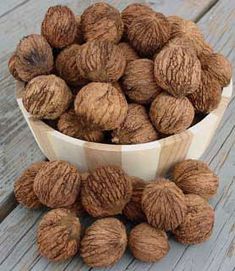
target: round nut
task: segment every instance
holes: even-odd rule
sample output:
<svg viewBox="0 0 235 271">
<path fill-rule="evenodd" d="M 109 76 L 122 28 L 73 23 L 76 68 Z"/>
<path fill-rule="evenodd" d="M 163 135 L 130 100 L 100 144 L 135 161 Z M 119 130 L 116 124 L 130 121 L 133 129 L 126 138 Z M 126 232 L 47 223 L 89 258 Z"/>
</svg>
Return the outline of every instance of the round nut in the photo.
<svg viewBox="0 0 235 271">
<path fill-rule="evenodd" d="M 24 94 L 23 99 L 23 104 L 26 110 L 35 117 L 41 119 L 43 118 L 48 119 L 55 119 L 59 117 L 63 112 L 65 112 L 69 105 L 72 98 L 72 94 L 70 90 L 64 81 L 60 78 L 54 75 L 48 75 L 46 76 L 39 76 L 33 79 L 26 85 Z"/>
<path fill-rule="evenodd" d="M 178 163 L 175 166 L 172 173 L 173 180 L 179 188 L 181 188 L 184 193 L 191 194 L 195 194 L 200 196 L 206 199 L 213 197 L 216 193 L 219 185 L 219 179 L 214 173 L 208 166 L 207 164 L 201 161 L 189 159 Z"/>
<path fill-rule="evenodd" d="M 23 38 L 18 45 L 16 49 L 16 53 L 15 68 L 17 71 L 18 75 L 22 80 L 27 82 L 37 76 L 50 74 L 53 68 L 53 57 L 52 50 L 50 46 L 46 40 L 41 35 L 33 34 Z"/>
<path fill-rule="evenodd" d="M 162 178 L 161 178 L 151 183 L 147 184 L 143 192 L 142 199 L 142 208 L 147 218 L 148 223 L 153 226 L 166 231 L 175 229 L 177 227 L 183 222 L 187 209 L 185 201 L 185 197 L 182 191 L 172 182 Z"/>
<path fill-rule="evenodd" d="M 124 120 L 127 114 L 128 106 L 125 98 L 123 94 L 116 88 L 112 84 L 106 83 L 90 83 L 81 89 L 77 95 L 75 101 L 75 111 L 78 116 L 84 127 L 89 127 L 89 129 L 112 130 L 117 128 Z"/>
<path fill-rule="evenodd" d="M 161 230 L 152 227 L 146 223 L 141 223 L 132 229 L 130 233 L 129 240 L 129 246 L 132 253 L 134 257 L 141 261 L 148 262 L 154 262 L 158 261 L 164 257 L 168 252 L 170 248 L 167 236 L 165 232 Z"/>
<path fill-rule="evenodd" d="M 114 215 L 122 213 L 123 209 L 131 197 L 132 191 L 132 186 L 131 179 L 119 168 L 111 166 L 107 166 L 98 168 L 88 176 L 87 180 L 83 184 L 81 193 L 82 199 L 82 203 L 85 209 L 88 213 L 94 217 L 101 217 Z"/>
<path fill-rule="evenodd" d="M 13 53 L 13 54 L 10 58 L 8 62 L 8 65 L 9 71 L 13 77 L 17 80 L 21 81 L 21 80 L 16 69 L 16 53 Z"/>
<path fill-rule="evenodd" d="M 66 6 L 57 5 L 49 8 L 42 23 L 41 28 L 41 32 L 44 37 L 45 37 L 52 47 L 58 48 L 62 48 L 67 46 L 73 43 L 75 40 L 77 32 L 77 24 L 75 16 L 71 10 Z"/>
<path fill-rule="evenodd" d="M 177 228 L 172 231 L 177 241 L 184 244 L 197 244 L 208 240 L 212 233 L 214 222 L 214 211 L 212 207 L 202 198 L 197 195 L 189 194 L 185 196 L 187 207 L 187 212 L 184 220 L 182 224 Z"/>
<path fill-rule="evenodd" d="M 118 47 L 122 50 L 124 57 L 125 55 L 126 61 L 127 64 L 134 60 L 135 60 L 140 58 L 137 53 L 128 43 L 124 42 L 120 43 L 119 42 Z"/>
<path fill-rule="evenodd" d="M 79 246 L 80 241 L 81 227 L 80 223 L 79 218 L 73 215 L 69 210 L 63 209 L 56 209 L 52 210 L 45 215 L 43 217 L 39 224 L 37 232 L 37 243 L 40 254 L 48 259 L 52 261 L 57 261 L 66 260 L 73 256 L 77 253 Z"/>
<path fill-rule="evenodd" d="M 39 171 L 34 180 L 34 186 L 33 184 L 34 191 L 37 196 L 42 203 L 47 206 L 52 208 L 56 208 L 68 206 L 72 205 L 76 200 L 79 194 L 81 180 L 81 176 L 76 167 L 64 161 L 50 161 Z"/>
<path fill-rule="evenodd" d="M 103 218 L 105 219 L 100 219 L 95 222 L 89 227 L 87 229 L 83 238 L 81 242 L 81 256 L 86 264 L 90 267 L 107 267 L 112 265 L 119 261 L 123 255 L 125 251 L 127 244 L 127 236 L 125 227 L 118 219 L 114 218 Z"/>
<path fill-rule="evenodd" d="M 150 111 L 150 117 L 155 128 L 160 132 L 168 135 L 172 134 L 176 134 L 184 131 L 192 124 L 194 117 L 194 109 L 188 98 L 184 97 L 180 98 L 176 98 L 168 94 L 163 92 L 156 97 L 151 106 Z"/>
</svg>

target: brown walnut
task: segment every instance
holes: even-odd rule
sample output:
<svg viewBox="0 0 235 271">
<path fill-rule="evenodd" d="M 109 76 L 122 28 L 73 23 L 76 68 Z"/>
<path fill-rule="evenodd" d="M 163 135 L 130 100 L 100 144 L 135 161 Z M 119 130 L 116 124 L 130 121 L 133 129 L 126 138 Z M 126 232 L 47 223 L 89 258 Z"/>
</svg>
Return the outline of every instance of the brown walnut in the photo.
<svg viewBox="0 0 235 271">
<path fill-rule="evenodd" d="M 27 82 L 37 76 L 50 74 L 53 68 L 53 57 L 52 50 L 45 38 L 40 35 L 33 34 L 23 38 L 18 45 L 16 49 L 15 69 L 17 70 L 18 75 L 22 80 Z"/>
<path fill-rule="evenodd" d="M 81 256 L 86 264 L 90 267 L 107 267 L 112 265 L 119 261 L 123 255 L 125 251 L 127 244 L 127 236 L 125 226 L 118 219 L 114 218 L 103 218 L 105 219 L 100 219 L 95 222 L 89 227 L 87 229 L 83 238 L 81 242 Z"/>
<path fill-rule="evenodd" d="M 62 48 L 67 46 L 73 43 L 75 40 L 77 32 L 77 24 L 75 16 L 71 10 L 66 6 L 57 5 L 49 8 L 42 23 L 41 28 L 41 32 L 44 37 L 45 37 L 52 47 L 58 48 Z"/>
<path fill-rule="evenodd" d="M 77 28 L 75 40 L 74 42 L 78 44 L 82 44 L 84 42 L 83 39 L 83 35 L 81 27 L 81 16 L 77 15 L 75 17 L 77 25 Z"/>
<path fill-rule="evenodd" d="M 124 120 L 127 114 L 128 106 L 125 98 L 123 94 L 115 87 L 108 83 L 90 83 L 81 89 L 77 95 L 74 104 L 76 113 L 80 119 L 84 127 L 89 127 L 89 129 L 112 130 L 117 128 Z"/>
<path fill-rule="evenodd" d="M 40 254 L 48 259 L 52 261 L 57 261 L 66 260 L 70 258 L 76 254 L 78 250 L 80 241 L 81 227 L 80 223 L 79 218 L 74 215 L 68 210 L 60 208 L 62 209 L 55 209 L 50 211 L 45 215 L 43 217 L 39 224 L 37 232 L 37 243 Z"/>
<path fill-rule="evenodd" d="M 81 177 L 76 167 L 64 161 L 50 161 L 44 166 L 42 170 L 40 170 L 35 178 L 33 187 L 35 193 L 41 202 L 45 205 L 52 208 L 56 208 L 68 206 L 72 205 L 76 200 L 79 194 L 80 187 L 81 181 Z"/>
<path fill-rule="evenodd" d="M 177 186 L 181 188 L 184 193 L 191 194 L 195 194 L 200 196 L 206 199 L 213 197 L 216 193 L 219 185 L 219 179 L 210 168 L 209 168 L 207 164 L 201 161 L 189 159 L 178 163 L 175 166 L 172 173 L 173 180 Z"/>
<path fill-rule="evenodd" d="M 59 117 L 62 113 L 66 111 L 69 105 L 72 98 L 72 94 L 70 90 L 64 81 L 60 78 L 54 75 L 49 75 L 45 76 L 43 75 L 37 77 L 33 79 L 26 85 L 24 94 L 23 99 L 23 104 L 26 110 L 35 117 L 41 119 L 43 118 L 48 119 L 55 119 Z"/>
<path fill-rule="evenodd" d="M 172 182 L 162 178 L 161 178 L 151 183 L 147 184 L 143 192 L 142 199 L 142 208 L 147 218 L 148 223 L 153 226 L 166 231 L 174 229 L 180 225 L 184 220 L 187 208 L 186 206 L 185 197 L 182 191 Z"/>
<path fill-rule="evenodd" d="M 88 176 L 87 180 L 83 183 L 82 190 L 82 203 L 85 209 L 88 213 L 94 217 L 101 217 L 114 215 L 122 213 L 123 209 L 131 197 L 132 191 L 132 183 L 130 178 L 126 175 L 124 171 L 117 167 L 109 166 L 104 166 L 97 169 Z"/>
<path fill-rule="evenodd" d="M 165 232 L 161 230 L 155 228 L 151 226 L 146 223 L 141 223 L 133 228 L 130 233 L 129 240 L 129 246 L 132 253 L 134 257 L 141 261 L 148 262 L 154 262 L 158 261 L 164 257 L 168 252 L 170 248 L 167 236 Z"/>
<path fill-rule="evenodd" d="M 125 55 L 126 61 L 127 64 L 134 60 L 138 59 L 140 58 L 137 53 L 128 43 L 124 42 L 118 44 L 118 47 L 122 50 L 124 57 Z"/>
<path fill-rule="evenodd" d="M 13 54 L 10 58 L 8 62 L 8 65 L 9 71 L 13 77 L 17 80 L 21 81 L 21 80 L 16 69 L 16 53 L 13 53 Z"/>
<path fill-rule="evenodd" d="M 188 98 L 184 97 L 180 98 L 176 98 L 164 92 L 156 97 L 151 106 L 150 111 L 150 117 L 155 128 L 160 132 L 168 135 L 172 134 L 176 134 L 184 131 L 192 124 L 194 117 L 194 109 Z"/>
<path fill-rule="evenodd" d="M 144 143 L 156 140 L 158 139 L 158 135 L 151 122 L 144 106 L 136 104 L 129 104 L 128 106 L 128 110 L 127 115 L 125 119 L 121 125 L 115 130 L 113 131 L 112 136 L 113 137 L 112 142 L 119 144 L 135 144 Z"/>
<path fill-rule="evenodd" d="M 214 211 L 212 207 L 202 198 L 197 195 L 189 194 L 185 196 L 187 206 L 187 210 L 185 218 L 181 225 L 174 230 L 173 229 L 173 233 L 177 241 L 184 244 L 197 244 L 205 241 L 209 239 L 212 233 L 214 222 Z"/>
</svg>

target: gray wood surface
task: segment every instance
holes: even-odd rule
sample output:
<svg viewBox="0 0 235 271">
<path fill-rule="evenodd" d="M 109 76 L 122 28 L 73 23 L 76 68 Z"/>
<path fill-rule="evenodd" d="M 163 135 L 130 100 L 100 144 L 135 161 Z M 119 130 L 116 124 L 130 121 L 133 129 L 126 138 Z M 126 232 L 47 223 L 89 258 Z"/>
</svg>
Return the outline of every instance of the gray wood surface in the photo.
<svg viewBox="0 0 235 271">
<path fill-rule="evenodd" d="M 218 196 L 210 202 L 216 209 L 216 221 L 213 235 L 210 241 L 196 246 L 182 246 L 171 239 L 171 250 L 167 257 L 156 264 L 145 264 L 133 259 L 129 252 L 125 254 L 120 262 L 113 267 L 105 270 L 145 270 L 160 270 L 164 271 L 175 270 L 208 270 L 212 271 L 219 270 L 232 271 L 235 267 L 235 180 L 234 174 L 235 170 L 235 100 L 232 99 L 214 139 L 203 158 L 207 161 L 220 177 L 220 186 Z M 43 1 L 42 7 L 35 8 L 37 1 L 15 1 L 7 3 L 12 11 L 8 12 L 1 0 L 0 9 L 0 34 L 2 45 L 0 53 L 1 65 L 0 91 L 5 95 L 0 95 L 0 110 L 1 121 L 0 134 L 1 142 L 0 149 L 1 173 L 0 202 L 10 202 L 9 198 L 14 177 L 25 167 L 33 161 L 42 158 L 16 106 L 14 99 L 14 82 L 7 73 L 6 64 L 7 59 L 12 51 L 16 42 L 22 35 L 27 34 L 37 29 L 36 25 L 41 19 L 42 14 L 48 5 L 57 1 Z M 50 263 L 38 255 L 35 242 L 35 234 L 37 223 L 41 216 L 41 211 L 29 211 L 18 205 L 4 220 L 0 226 L 0 271 L 17 270 L 58 270 L 90 270 L 82 262 L 80 258 L 76 257 L 72 260 L 60 264 Z M 214 2 L 207 2 L 203 7 L 198 4 L 206 1 L 150 1 L 156 10 L 163 10 L 168 14 L 180 14 L 185 17 L 200 18 L 199 23 L 208 41 L 214 46 L 216 50 L 228 56 L 231 61 L 235 64 L 234 39 L 234 32 L 235 2 L 230 0 L 221 0 L 211 7 Z M 63 1 L 75 8 L 83 8 L 89 1 Z M 125 1 L 112 1 L 116 5 L 123 6 Z M 32 20 L 36 21 L 29 26 L 27 22 Z M 13 34 L 7 32 L 14 27 Z M 34 10 L 33 16 L 28 13 Z M 185 15 L 181 14 L 182 10 L 185 10 Z M 203 16 L 206 9 L 210 10 Z M 26 13 L 24 18 L 23 13 L 26 9 Z M 19 23 L 19 17 L 23 20 Z M 167 2 L 170 9 L 167 9 Z M 187 10 L 182 7 L 189 7 Z M 9 38 L 8 42 L 4 40 Z M 195 11 L 197 5 L 197 13 Z"/>
</svg>

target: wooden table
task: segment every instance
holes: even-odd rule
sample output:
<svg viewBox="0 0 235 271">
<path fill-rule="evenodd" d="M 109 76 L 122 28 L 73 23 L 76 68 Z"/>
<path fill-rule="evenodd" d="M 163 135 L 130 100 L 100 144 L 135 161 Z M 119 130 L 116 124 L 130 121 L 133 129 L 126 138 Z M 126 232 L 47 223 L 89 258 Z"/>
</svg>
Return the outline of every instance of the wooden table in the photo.
<svg viewBox="0 0 235 271">
<path fill-rule="evenodd" d="M 44 158 L 36 144 L 16 104 L 15 95 L 15 82 L 8 72 L 7 63 L 10 56 L 14 50 L 19 39 L 28 34 L 40 32 L 40 24 L 48 7 L 59 3 L 66 4 L 79 14 L 84 8 L 96 1 L 80 0 L 44 0 L 40 1 L 30 0 L 0 0 L 0 7 L 0 132 L 0 217 L 1 221 L 0 228 L 0 271 L 14 270 L 18 271 L 35 270 L 39 271 L 50 270 L 90 270 L 81 260 L 78 256 L 73 259 L 63 263 L 50 263 L 38 255 L 35 240 L 35 231 L 43 211 L 30 211 L 16 204 L 12 191 L 14 181 L 24 169 L 33 162 Z M 235 100 L 232 99 L 214 139 L 207 151 L 203 157 L 211 166 L 220 177 L 220 186 L 218 196 L 210 202 L 215 207 L 216 215 L 216 221 L 213 235 L 209 242 L 195 246 L 183 246 L 171 240 L 171 250 L 165 259 L 155 264 L 144 264 L 134 259 L 128 251 L 120 262 L 113 267 L 104 270 L 117 270 L 142 271 L 159 270 L 163 271 L 178 270 L 201 270 L 214 271 L 219 270 L 230 271 L 235 270 L 235 143 Z M 168 15 L 176 14 L 197 22 L 205 35 L 207 41 L 214 46 L 215 50 L 226 55 L 235 65 L 235 0 L 189 0 L 113 1 L 108 2 L 122 10 L 128 3 L 139 2 L 145 2 L 155 9 Z"/>
</svg>

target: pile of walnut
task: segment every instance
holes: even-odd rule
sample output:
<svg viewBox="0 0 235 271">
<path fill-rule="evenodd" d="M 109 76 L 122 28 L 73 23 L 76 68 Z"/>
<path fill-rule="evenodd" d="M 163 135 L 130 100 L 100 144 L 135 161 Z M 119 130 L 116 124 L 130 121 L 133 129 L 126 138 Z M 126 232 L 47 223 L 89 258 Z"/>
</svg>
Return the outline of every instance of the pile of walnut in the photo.
<svg viewBox="0 0 235 271">
<path fill-rule="evenodd" d="M 175 165 L 171 172 L 171 180 L 162 178 L 149 182 L 133 177 L 128 176 L 122 169 L 112 166 L 103 166 L 89 173 L 81 173 L 72 165 L 64 161 L 39 162 L 31 165 L 15 183 L 14 190 L 17 201 L 28 208 L 37 208 L 43 205 L 53 209 L 43 216 L 39 224 L 37 232 L 37 243 L 40 254 L 52 261 L 66 260 L 77 254 L 81 256 L 86 264 L 91 267 L 107 267 L 116 263 L 123 255 L 128 245 L 134 257 L 139 260 L 146 262 L 155 262 L 166 256 L 170 248 L 167 232 L 171 231 L 177 241 L 183 244 L 196 244 L 206 241 L 211 236 L 214 223 L 214 211 L 207 201 L 217 193 L 219 179 L 204 162 L 193 160 L 185 160 Z M 82 230 L 81 219 L 86 212 L 96 220 L 84 231 Z M 124 223 L 128 221 L 118 214 L 123 214 L 127 219 L 135 223 L 128 235 Z"/>
<path fill-rule="evenodd" d="M 42 23 L 41 30 L 41 35 L 33 34 L 23 38 L 18 45 L 15 52 L 9 61 L 9 70 L 15 78 L 26 83 L 23 101 L 25 109 L 36 118 L 54 121 L 59 131 L 69 136 L 89 141 L 122 144 L 135 144 L 153 141 L 166 136 L 182 132 L 195 122 L 195 114 L 207 114 L 216 108 L 221 101 L 221 89 L 229 84 L 232 72 L 230 62 L 223 56 L 215 52 L 205 41 L 202 33 L 194 22 L 175 16 L 166 17 L 162 14 L 154 11 L 150 7 L 140 4 L 131 4 L 121 12 L 106 3 L 97 3 L 87 8 L 80 16 L 76 16 L 67 6 L 56 6 L 49 8 Z"/>
</svg>

